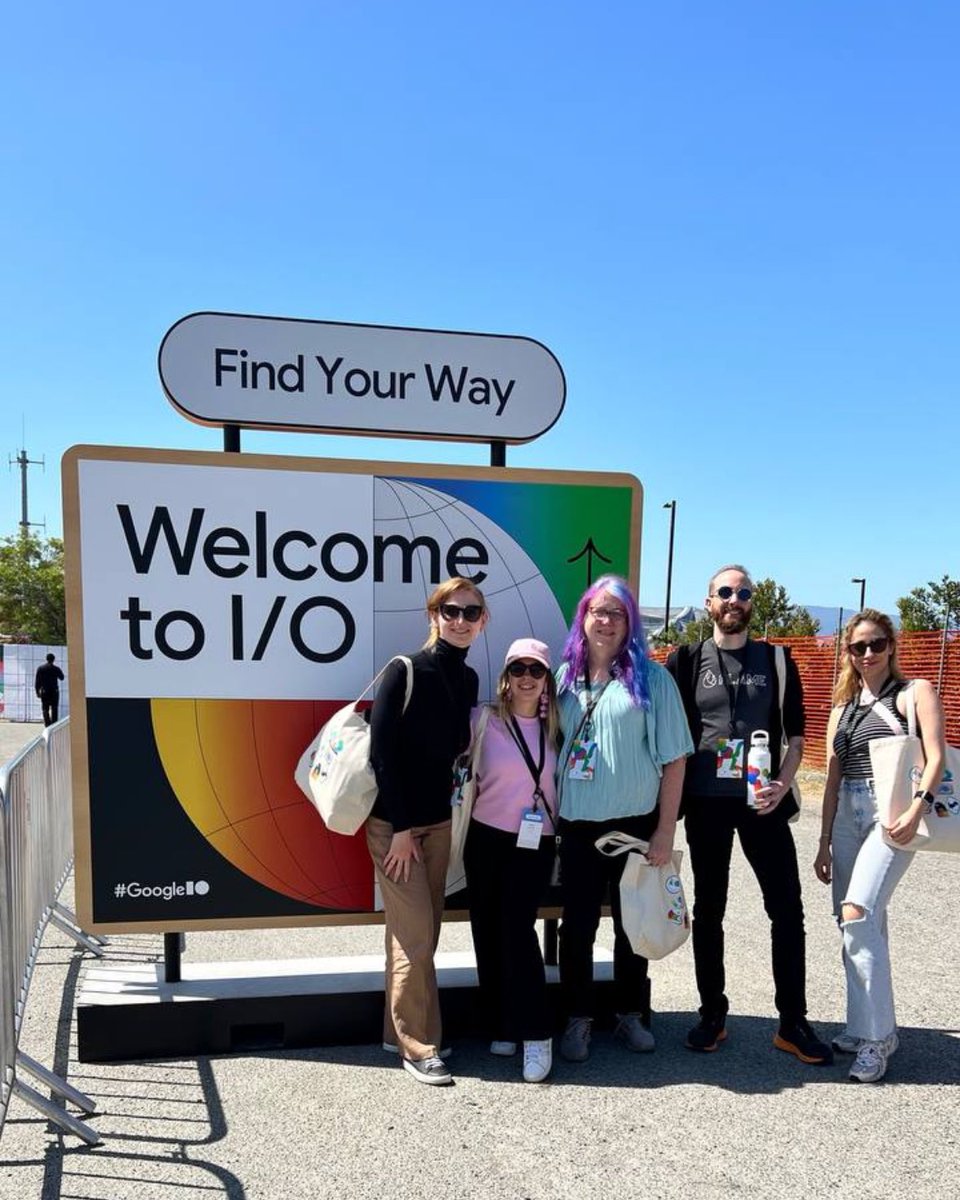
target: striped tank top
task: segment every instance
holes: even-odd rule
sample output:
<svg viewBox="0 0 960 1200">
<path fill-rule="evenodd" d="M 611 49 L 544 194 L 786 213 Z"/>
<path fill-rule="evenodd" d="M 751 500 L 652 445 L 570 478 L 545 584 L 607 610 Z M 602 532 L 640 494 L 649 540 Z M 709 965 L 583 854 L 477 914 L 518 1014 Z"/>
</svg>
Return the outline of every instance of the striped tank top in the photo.
<svg viewBox="0 0 960 1200">
<path fill-rule="evenodd" d="M 859 706 L 856 700 L 850 700 L 847 704 L 841 716 L 834 738 L 833 746 L 840 763 L 842 774 L 847 779 L 865 780 L 873 777 L 868 743 L 875 738 L 894 736 L 892 729 L 873 709 L 873 705 Z M 895 716 L 903 732 L 907 733 L 907 719 L 897 711 L 896 698 L 905 684 L 900 681 L 893 690 L 882 697 L 879 702 Z"/>
</svg>

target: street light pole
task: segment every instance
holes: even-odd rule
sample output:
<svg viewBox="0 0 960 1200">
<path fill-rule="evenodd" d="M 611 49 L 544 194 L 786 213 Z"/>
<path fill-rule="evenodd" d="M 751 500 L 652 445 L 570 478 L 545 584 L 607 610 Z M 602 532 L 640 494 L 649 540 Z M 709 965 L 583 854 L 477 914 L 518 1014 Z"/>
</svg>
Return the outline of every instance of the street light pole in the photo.
<svg viewBox="0 0 960 1200">
<path fill-rule="evenodd" d="M 863 612 L 865 605 L 865 601 L 866 577 L 853 577 L 850 581 L 856 584 L 860 584 L 860 600 L 859 611 Z"/>
<path fill-rule="evenodd" d="M 676 499 L 663 504 L 662 508 L 670 508 L 669 542 L 664 623 L 664 635 L 666 635 L 670 622 L 670 609 L 674 544 L 676 509 Z"/>
</svg>

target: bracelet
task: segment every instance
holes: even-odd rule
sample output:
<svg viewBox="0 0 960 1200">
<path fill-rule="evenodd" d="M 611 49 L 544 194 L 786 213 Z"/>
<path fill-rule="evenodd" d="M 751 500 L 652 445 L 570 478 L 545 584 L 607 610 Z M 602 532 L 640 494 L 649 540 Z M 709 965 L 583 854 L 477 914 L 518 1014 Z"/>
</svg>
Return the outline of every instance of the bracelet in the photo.
<svg viewBox="0 0 960 1200">
<path fill-rule="evenodd" d="M 830 842 L 831 838 L 830 833 L 825 835 L 821 835 L 819 839 L 820 842 Z"/>
</svg>

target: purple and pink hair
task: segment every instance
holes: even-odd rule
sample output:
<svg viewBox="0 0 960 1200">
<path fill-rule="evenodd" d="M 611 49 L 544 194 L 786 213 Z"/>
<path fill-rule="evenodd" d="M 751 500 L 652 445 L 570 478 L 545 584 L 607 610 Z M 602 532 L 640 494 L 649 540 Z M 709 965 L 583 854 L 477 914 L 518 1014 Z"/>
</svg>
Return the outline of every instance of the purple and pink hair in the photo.
<svg viewBox="0 0 960 1200">
<path fill-rule="evenodd" d="M 588 673 L 588 654 L 584 630 L 588 607 L 599 594 L 607 592 L 621 604 L 627 615 L 627 633 L 622 647 L 612 666 L 613 675 L 623 684 L 636 706 L 648 710 L 650 706 L 648 675 L 648 651 L 642 621 L 636 601 L 627 581 L 616 575 L 604 575 L 592 583 L 579 600 L 571 627 L 562 652 L 561 661 L 566 667 L 563 684 L 560 690 L 575 690 L 580 680 L 586 680 Z"/>
</svg>

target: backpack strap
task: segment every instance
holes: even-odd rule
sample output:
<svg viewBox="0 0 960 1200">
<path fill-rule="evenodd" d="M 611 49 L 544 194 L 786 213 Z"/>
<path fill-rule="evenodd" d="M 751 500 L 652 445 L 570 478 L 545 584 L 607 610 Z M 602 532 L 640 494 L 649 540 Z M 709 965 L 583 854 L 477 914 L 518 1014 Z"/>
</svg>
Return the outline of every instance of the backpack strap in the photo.
<svg viewBox="0 0 960 1200">
<path fill-rule="evenodd" d="M 778 644 L 773 645 L 775 672 L 777 676 L 781 726 L 783 729 L 783 719 L 786 683 L 786 656 L 783 645 Z M 784 742 L 786 737 L 784 731 Z"/>
</svg>

